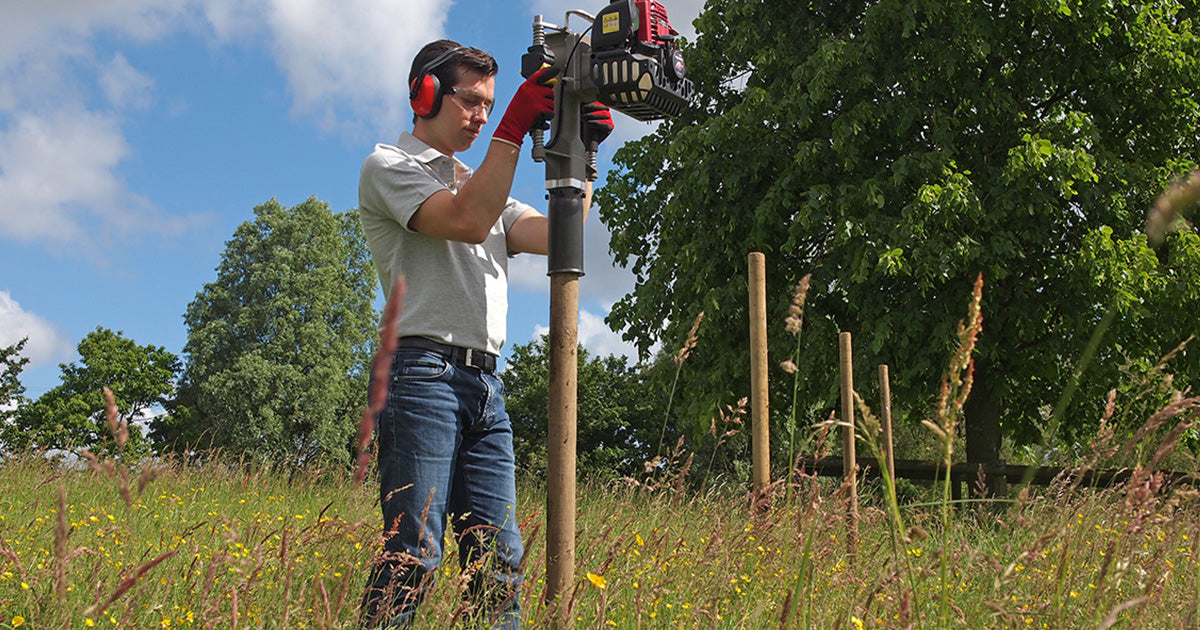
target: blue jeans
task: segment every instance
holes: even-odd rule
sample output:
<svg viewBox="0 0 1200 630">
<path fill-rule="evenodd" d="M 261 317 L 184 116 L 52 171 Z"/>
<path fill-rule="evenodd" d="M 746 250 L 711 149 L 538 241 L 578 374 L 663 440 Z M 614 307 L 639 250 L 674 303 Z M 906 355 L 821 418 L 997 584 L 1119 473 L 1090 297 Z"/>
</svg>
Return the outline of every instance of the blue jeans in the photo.
<svg viewBox="0 0 1200 630">
<path fill-rule="evenodd" d="M 421 350 L 401 348 L 394 355 L 386 404 L 377 421 L 381 505 L 385 535 L 384 550 L 369 579 L 363 602 L 363 618 L 368 626 L 408 627 L 414 612 L 433 582 L 442 559 L 447 518 L 458 543 L 460 569 L 472 572 L 469 591 L 496 628 L 520 629 L 519 593 L 523 544 L 516 520 L 515 468 L 510 420 L 504 408 L 501 379 L 478 369 L 452 364 L 438 354 Z"/>
</svg>

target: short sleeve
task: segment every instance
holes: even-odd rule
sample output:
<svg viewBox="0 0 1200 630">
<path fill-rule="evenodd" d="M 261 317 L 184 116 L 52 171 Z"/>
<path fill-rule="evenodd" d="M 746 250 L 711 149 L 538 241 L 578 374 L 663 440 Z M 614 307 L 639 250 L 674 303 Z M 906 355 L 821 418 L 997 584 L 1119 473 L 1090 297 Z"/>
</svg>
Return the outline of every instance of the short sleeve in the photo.
<svg viewBox="0 0 1200 630">
<path fill-rule="evenodd" d="M 447 189 L 425 166 L 408 154 L 379 147 L 365 160 L 360 174 L 359 193 L 359 209 L 381 215 L 395 221 L 406 230 L 412 231 L 408 222 L 424 202 L 435 193 Z"/>
<path fill-rule="evenodd" d="M 505 235 L 511 230 L 513 224 L 528 211 L 536 209 L 529 205 L 509 197 L 500 218 Z"/>
</svg>

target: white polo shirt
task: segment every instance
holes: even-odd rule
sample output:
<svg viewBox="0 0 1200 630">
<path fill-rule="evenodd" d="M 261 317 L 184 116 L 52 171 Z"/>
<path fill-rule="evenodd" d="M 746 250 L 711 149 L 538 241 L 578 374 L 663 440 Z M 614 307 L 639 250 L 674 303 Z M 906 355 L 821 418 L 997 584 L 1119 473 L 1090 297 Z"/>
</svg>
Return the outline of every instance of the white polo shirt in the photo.
<svg viewBox="0 0 1200 630">
<path fill-rule="evenodd" d="M 483 244 L 444 240 L 411 230 L 408 223 L 424 201 L 440 190 L 455 192 L 474 172 L 455 158 L 447 157 L 406 131 L 394 146 L 378 144 L 362 166 L 359 187 L 359 216 L 386 296 L 398 275 L 407 278 L 398 336 L 418 335 L 453 345 L 499 354 L 505 341 L 507 306 L 507 256 L 506 234 L 517 219 L 532 208 L 511 198 Z"/>
</svg>

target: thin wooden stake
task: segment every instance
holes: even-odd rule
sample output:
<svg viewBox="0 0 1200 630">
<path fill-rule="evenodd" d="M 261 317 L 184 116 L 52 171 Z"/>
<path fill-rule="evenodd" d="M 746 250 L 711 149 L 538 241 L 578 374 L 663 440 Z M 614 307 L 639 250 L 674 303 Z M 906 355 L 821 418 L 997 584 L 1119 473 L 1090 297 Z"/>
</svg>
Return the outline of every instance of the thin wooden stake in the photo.
<svg viewBox="0 0 1200 630">
<path fill-rule="evenodd" d="M 852 351 L 852 338 L 850 332 L 841 332 L 839 339 L 839 345 L 841 380 L 841 393 L 843 432 L 843 483 L 847 491 L 847 538 L 850 562 L 857 560 L 858 530 L 857 462 L 856 457 L 853 368 Z"/>
<path fill-rule="evenodd" d="M 551 306 L 549 397 L 546 556 L 547 569 L 545 603 L 550 612 L 550 627 L 556 630 L 570 630 L 575 624 L 571 612 L 570 595 L 574 580 L 576 499 L 578 278 L 576 274 L 552 274 L 551 279 Z"/>
<path fill-rule="evenodd" d="M 881 400 L 881 413 L 882 431 L 881 448 L 885 461 L 886 473 L 890 478 L 894 489 L 896 480 L 895 471 L 894 447 L 892 423 L 889 366 L 882 363 L 878 368 Z"/>
<path fill-rule="evenodd" d="M 769 396 L 767 371 L 768 364 L 766 308 L 765 254 L 753 251 L 749 256 L 749 289 L 750 313 L 752 424 L 753 488 L 756 497 L 760 497 L 770 482 L 769 437 Z"/>
</svg>

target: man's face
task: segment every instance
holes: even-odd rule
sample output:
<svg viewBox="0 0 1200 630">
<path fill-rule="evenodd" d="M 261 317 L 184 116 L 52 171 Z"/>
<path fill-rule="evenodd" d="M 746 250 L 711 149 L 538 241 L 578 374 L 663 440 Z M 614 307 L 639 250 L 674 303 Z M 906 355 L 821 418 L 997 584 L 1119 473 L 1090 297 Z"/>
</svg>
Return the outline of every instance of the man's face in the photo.
<svg viewBox="0 0 1200 630">
<path fill-rule="evenodd" d="M 494 102 L 495 78 L 472 70 L 464 70 L 459 73 L 458 81 L 446 91 L 438 115 L 430 121 L 431 145 L 448 155 L 469 149 L 487 122 Z"/>
</svg>

